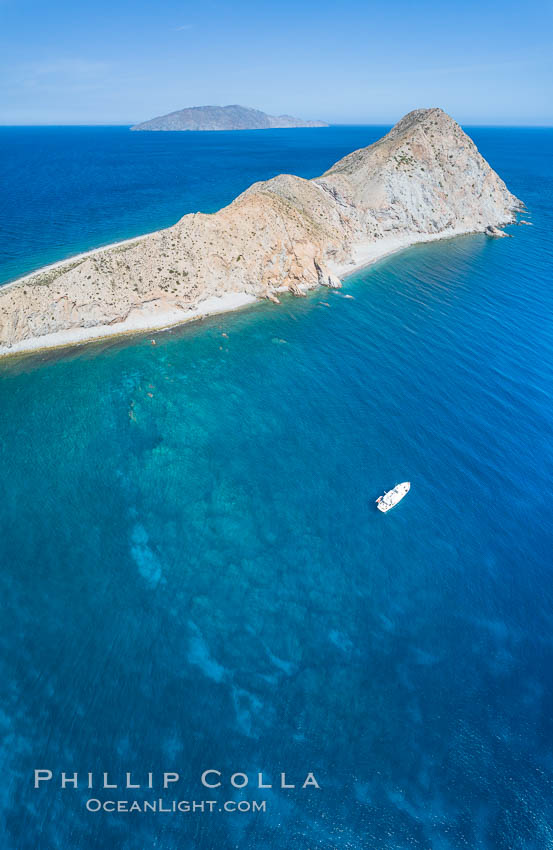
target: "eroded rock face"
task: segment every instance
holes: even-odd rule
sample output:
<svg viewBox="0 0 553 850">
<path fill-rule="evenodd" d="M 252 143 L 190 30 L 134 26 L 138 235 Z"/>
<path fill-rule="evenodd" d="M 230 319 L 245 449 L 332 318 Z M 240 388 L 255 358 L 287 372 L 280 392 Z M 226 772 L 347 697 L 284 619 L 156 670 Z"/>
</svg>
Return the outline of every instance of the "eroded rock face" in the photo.
<svg viewBox="0 0 553 850">
<path fill-rule="evenodd" d="M 512 221 L 519 203 L 458 125 L 440 109 L 411 111 L 381 140 L 342 159 L 318 179 L 308 180 L 286 174 L 252 186 L 225 208 L 212 215 L 188 214 L 175 225 L 131 244 L 116 246 L 37 274 L 0 290 L 0 348 L 7 349 L 20 341 L 75 328 L 121 323 L 136 311 L 170 309 L 189 310 L 211 296 L 241 292 L 264 298 L 283 288 L 298 294 L 315 285 L 340 285 L 337 272 L 356 262 L 360 250 L 393 237 L 411 241 L 464 232 L 479 232 Z"/>
<path fill-rule="evenodd" d="M 481 231 L 491 224 L 505 223 L 513 219 L 512 211 L 519 203 L 479 153 L 475 145 L 455 121 L 439 109 L 411 111 L 384 137 L 370 147 L 356 151 L 338 162 L 316 182 L 326 185 L 359 213 L 362 228 L 377 236 L 399 231 L 433 234 L 452 228 Z"/>
</svg>

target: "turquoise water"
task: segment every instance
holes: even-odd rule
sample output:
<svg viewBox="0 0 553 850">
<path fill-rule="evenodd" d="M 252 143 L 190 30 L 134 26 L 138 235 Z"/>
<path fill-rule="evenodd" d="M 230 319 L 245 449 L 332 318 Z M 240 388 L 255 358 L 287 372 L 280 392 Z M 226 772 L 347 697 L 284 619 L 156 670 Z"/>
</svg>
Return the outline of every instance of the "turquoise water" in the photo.
<svg viewBox="0 0 553 850">
<path fill-rule="evenodd" d="M 533 227 L 511 226 L 512 240 L 472 236 L 410 249 L 353 276 L 341 291 L 259 306 L 154 336 L 105 343 L 0 364 L 1 590 L 2 848 L 109 848 L 178 850 L 316 848 L 388 850 L 553 847 L 553 738 L 552 444 L 551 131 L 482 129 L 472 132 L 484 153 L 528 206 Z M 136 776 L 177 769 L 183 780 L 173 791 L 110 791 L 32 786 L 33 768 Z M 266 813 L 112 814 L 86 812 L 89 797 L 105 799 L 267 800 Z M 313 770 L 322 789 L 202 791 L 198 775 L 206 768 L 277 778 L 282 770 L 294 782 Z M 400 507 L 383 517 L 372 504 L 385 487 L 409 479 L 413 488 Z"/>
</svg>

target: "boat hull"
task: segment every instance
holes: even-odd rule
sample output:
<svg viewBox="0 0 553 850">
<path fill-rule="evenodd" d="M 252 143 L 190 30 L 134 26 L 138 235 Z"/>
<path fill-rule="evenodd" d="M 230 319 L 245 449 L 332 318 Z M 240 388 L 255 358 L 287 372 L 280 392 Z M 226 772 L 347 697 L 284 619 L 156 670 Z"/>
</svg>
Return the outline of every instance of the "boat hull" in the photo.
<svg viewBox="0 0 553 850">
<path fill-rule="evenodd" d="M 376 500 L 376 505 L 379 511 L 386 513 L 398 504 L 410 490 L 410 482 L 404 482 L 397 485 L 391 490 L 387 492 Z"/>
</svg>

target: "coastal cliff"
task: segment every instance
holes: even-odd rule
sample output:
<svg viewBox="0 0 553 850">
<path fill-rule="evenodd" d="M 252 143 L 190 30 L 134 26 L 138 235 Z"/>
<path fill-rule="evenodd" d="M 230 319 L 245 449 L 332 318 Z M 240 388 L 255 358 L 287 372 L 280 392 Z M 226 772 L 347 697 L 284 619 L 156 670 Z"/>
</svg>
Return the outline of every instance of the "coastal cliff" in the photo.
<svg viewBox="0 0 553 850">
<path fill-rule="evenodd" d="M 0 288 L 0 354 L 75 342 L 145 328 L 158 328 L 261 297 L 277 298 L 276 293 L 285 289 L 299 295 L 317 285 L 340 286 L 340 277 L 377 258 L 407 245 L 486 229 L 513 221 L 520 205 L 459 125 L 439 108 L 410 112 L 382 139 L 343 158 L 320 177 L 310 180 L 286 174 L 255 184 L 216 214 L 188 214 L 172 227 L 47 268 Z"/>
<path fill-rule="evenodd" d="M 306 120 L 287 115 L 273 116 L 256 109 L 235 105 L 223 106 L 213 106 L 191 107 L 180 110 L 134 125 L 130 130 L 137 131 L 199 131 L 246 130 L 313 127 L 327 127 L 326 122 Z"/>
</svg>

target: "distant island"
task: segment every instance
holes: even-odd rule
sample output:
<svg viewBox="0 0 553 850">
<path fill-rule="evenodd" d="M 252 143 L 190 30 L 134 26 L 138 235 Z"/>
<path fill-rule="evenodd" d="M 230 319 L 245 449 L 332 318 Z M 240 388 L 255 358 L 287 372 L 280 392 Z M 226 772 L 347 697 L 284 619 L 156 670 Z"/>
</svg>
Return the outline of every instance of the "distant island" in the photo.
<svg viewBox="0 0 553 850">
<path fill-rule="evenodd" d="M 269 115 L 259 110 L 238 105 L 226 106 L 204 106 L 185 108 L 132 126 L 130 130 L 137 131 L 216 131 L 314 127 L 329 127 L 325 122 L 305 120 L 286 115 L 275 116 Z"/>
<path fill-rule="evenodd" d="M 278 303 L 281 291 L 301 295 L 317 285 L 341 287 L 341 277 L 387 254 L 410 245 L 475 232 L 502 236 L 496 226 L 514 221 L 521 204 L 485 160 L 459 125 L 439 108 L 417 110 L 408 114 L 382 139 L 341 159 L 319 177 L 309 180 L 285 173 L 250 187 L 226 207 L 213 214 L 190 213 L 169 228 L 67 260 L 0 288 L 0 355 L 69 344 L 119 334 L 165 327 L 265 298 Z"/>
</svg>

